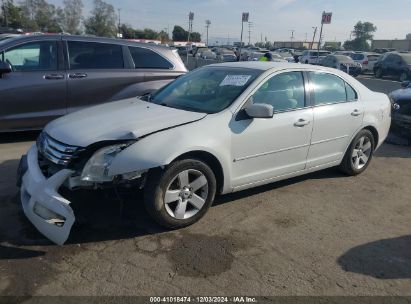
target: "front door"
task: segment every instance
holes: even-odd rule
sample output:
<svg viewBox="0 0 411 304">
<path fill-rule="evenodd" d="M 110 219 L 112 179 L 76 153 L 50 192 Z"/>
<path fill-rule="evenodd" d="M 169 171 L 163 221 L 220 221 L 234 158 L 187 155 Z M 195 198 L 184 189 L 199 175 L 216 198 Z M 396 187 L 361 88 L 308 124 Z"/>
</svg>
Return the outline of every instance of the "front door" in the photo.
<svg viewBox="0 0 411 304">
<path fill-rule="evenodd" d="M 265 103 L 273 106 L 275 113 L 272 119 L 251 119 L 247 118 L 239 119 L 241 112 L 229 123 L 232 131 L 232 164 L 233 186 L 238 187 L 265 181 L 284 175 L 299 171 L 304 170 L 311 137 L 313 122 L 312 108 L 306 108 L 304 82 L 302 72 L 297 71 L 278 74 L 267 79 L 258 89 L 252 97 L 253 103 Z"/>
<path fill-rule="evenodd" d="M 314 120 L 311 144 L 307 161 L 307 169 L 340 161 L 344 155 L 345 151 L 349 144 L 353 135 L 361 128 L 364 110 L 364 106 L 357 100 L 357 94 L 354 89 L 338 76 L 332 74 L 321 72 L 309 72 L 311 87 L 313 88 L 314 104 L 313 110 Z"/>
<path fill-rule="evenodd" d="M 59 116 L 66 114 L 66 80 L 64 73 L 64 68 L 60 62 L 59 42 L 54 40 L 30 42 L 13 47 L 4 51 L 1 55 L 2 60 L 9 63 L 12 67 L 12 72 L 4 75 L 0 80 L 0 130 L 3 131 L 9 130 L 38 129 L 42 127 L 51 120 Z"/>
</svg>

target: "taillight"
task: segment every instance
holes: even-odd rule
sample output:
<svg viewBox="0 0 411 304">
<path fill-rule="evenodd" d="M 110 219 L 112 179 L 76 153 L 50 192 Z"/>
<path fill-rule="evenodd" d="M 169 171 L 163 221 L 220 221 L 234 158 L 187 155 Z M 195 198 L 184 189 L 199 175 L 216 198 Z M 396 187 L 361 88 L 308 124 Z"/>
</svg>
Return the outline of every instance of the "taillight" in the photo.
<svg viewBox="0 0 411 304">
<path fill-rule="evenodd" d="M 366 65 L 370 62 L 367 61 L 363 61 L 363 64 Z"/>
</svg>

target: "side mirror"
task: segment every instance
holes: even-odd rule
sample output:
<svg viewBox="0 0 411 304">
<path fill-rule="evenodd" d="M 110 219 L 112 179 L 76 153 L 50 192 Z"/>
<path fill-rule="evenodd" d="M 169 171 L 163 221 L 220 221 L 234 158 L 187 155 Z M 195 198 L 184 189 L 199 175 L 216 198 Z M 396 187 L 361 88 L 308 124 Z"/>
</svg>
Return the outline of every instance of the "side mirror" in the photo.
<svg viewBox="0 0 411 304">
<path fill-rule="evenodd" d="M 411 81 L 403 81 L 401 84 L 401 85 L 403 88 L 407 88 L 411 83 Z"/>
<path fill-rule="evenodd" d="M 252 118 L 272 118 L 274 114 L 274 109 L 271 105 L 265 104 L 251 104 L 245 108 L 245 111 L 248 116 Z"/>
<path fill-rule="evenodd" d="M 2 61 L 0 61 L 0 78 L 3 74 L 10 73 L 12 70 L 12 68 L 10 64 L 6 62 Z"/>
</svg>

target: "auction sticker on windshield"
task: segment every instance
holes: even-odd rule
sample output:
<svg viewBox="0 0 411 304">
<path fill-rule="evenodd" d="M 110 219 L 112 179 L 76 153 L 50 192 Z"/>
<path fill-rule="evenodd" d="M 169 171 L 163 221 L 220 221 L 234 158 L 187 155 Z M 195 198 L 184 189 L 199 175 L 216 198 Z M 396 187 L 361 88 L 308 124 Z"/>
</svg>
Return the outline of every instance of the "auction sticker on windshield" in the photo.
<svg viewBox="0 0 411 304">
<path fill-rule="evenodd" d="M 220 86 L 244 86 L 251 77 L 251 75 L 227 75 L 220 84 Z"/>
</svg>

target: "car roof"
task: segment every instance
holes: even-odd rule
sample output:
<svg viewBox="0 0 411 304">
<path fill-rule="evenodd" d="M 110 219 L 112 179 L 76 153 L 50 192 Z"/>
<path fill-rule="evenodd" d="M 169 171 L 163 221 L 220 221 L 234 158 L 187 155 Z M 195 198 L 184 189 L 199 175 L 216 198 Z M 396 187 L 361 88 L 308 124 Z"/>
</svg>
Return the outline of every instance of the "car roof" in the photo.
<svg viewBox="0 0 411 304">
<path fill-rule="evenodd" d="M 293 69 L 310 70 L 314 70 L 335 71 L 335 69 L 332 69 L 321 66 L 313 65 L 306 65 L 297 63 L 281 62 L 276 62 L 246 61 L 242 61 L 240 62 L 232 62 L 213 64 L 207 66 L 212 67 L 225 67 L 246 68 L 259 70 L 263 71 L 274 70 Z"/>
<path fill-rule="evenodd" d="M 167 46 L 138 42 L 130 40 L 124 39 L 120 39 L 100 37 L 92 36 L 78 35 L 56 34 L 32 34 L 28 35 L 20 35 L 9 40 L 6 42 L 17 42 L 50 40 L 57 39 L 81 41 L 89 42 L 112 43 L 125 45 L 136 46 L 148 47 L 152 49 L 156 48 L 161 49 L 168 49 Z"/>
</svg>

